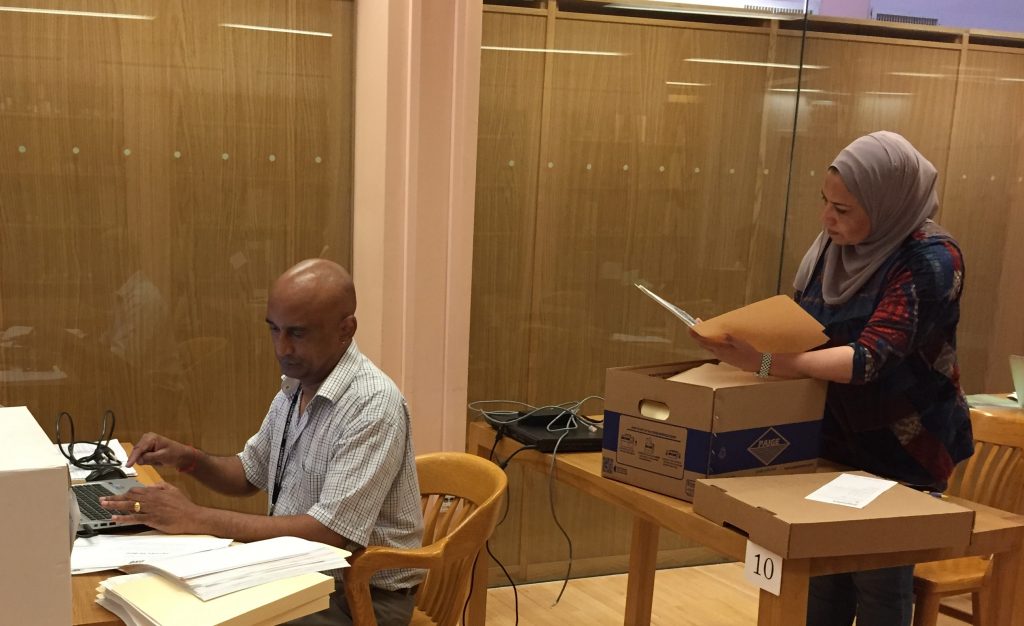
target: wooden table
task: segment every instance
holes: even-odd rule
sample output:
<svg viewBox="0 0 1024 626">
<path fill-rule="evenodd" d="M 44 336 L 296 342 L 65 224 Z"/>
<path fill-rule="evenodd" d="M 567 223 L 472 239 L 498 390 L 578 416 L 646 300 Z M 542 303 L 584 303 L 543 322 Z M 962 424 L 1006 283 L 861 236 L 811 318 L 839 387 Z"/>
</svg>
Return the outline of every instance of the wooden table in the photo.
<svg viewBox="0 0 1024 626">
<path fill-rule="evenodd" d="M 1018 576 L 1024 551 L 1024 517 L 968 502 L 957 501 L 977 512 L 970 545 L 965 549 L 938 549 L 841 557 L 786 559 L 780 596 L 775 596 L 765 591 L 760 592 L 758 626 L 803 626 L 806 621 L 809 576 L 879 568 L 972 555 L 994 554 L 992 579 L 994 603 L 990 624 L 1002 626 L 1024 626 L 1024 585 Z M 556 456 L 557 479 L 604 501 L 624 508 L 633 513 L 633 526 L 630 552 L 624 624 L 634 626 L 650 624 L 659 530 L 663 527 L 738 561 L 744 561 L 746 538 L 737 532 L 717 525 L 693 512 L 692 504 L 601 477 L 601 453 L 571 453 Z M 483 625 L 486 612 L 487 558 L 480 558 L 477 563 L 468 624 Z M 487 458 L 494 441 L 494 431 L 483 422 L 474 422 L 468 428 L 467 451 Z M 517 455 L 516 460 L 539 471 L 548 472 L 551 456 L 530 450 Z M 495 449 L 501 457 L 506 457 L 521 446 L 518 442 L 505 437 Z"/>
<path fill-rule="evenodd" d="M 101 581 L 118 574 L 109 570 L 95 573 L 72 576 L 72 626 L 123 626 L 124 622 L 119 618 L 96 603 L 96 589 Z M 140 465 L 136 467 L 138 474 L 137 479 L 144 484 L 156 484 L 163 481 L 153 467 Z M 127 443 L 123 443 L 124 448 L 130 453 L 132 446 Z"/>
</svg>

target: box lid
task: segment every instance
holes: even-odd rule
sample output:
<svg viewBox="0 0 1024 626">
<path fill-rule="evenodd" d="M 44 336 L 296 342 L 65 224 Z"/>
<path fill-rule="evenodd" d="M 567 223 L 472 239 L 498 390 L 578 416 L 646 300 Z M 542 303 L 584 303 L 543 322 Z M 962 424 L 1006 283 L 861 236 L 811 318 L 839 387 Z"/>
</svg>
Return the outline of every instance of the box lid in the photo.
<svg viewBox="0 0 1024 626">
<path fill-rule="evenodd" d="M 710 479 L 698 480 L 694 497 L 694 511 L 718 524 L 731 526 L 747 534 L 750 540 L 786 558 L 799 558 L 869 554 L 948 547 L 963 548 L 969 543 L 974 521 L 974 511 L 922 492 L 897 484 L 861 509 L 808 500 L 806 496 L 837 477 L 840 473 L 825 473 Z M 858 475 L 872 476 L 864 472 L 850 472 Z"/>
</svg>

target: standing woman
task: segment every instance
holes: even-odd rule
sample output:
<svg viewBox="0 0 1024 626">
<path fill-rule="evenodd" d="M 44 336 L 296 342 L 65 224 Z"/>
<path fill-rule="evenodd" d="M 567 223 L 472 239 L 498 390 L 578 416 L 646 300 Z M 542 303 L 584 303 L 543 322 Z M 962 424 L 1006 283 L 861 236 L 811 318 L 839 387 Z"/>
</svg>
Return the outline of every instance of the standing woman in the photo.
<svg viewBox="0 0 1024 626">
<path fill-rule="evenodd" d="M 973 445 L 968 407 L 960 387 L 956 350 L 956 333 L 963 282 L 963 258 L 953 237 L 931 219 L 937 213 L 936 168 L 904 138 L 896 133 L 880 131 L 859 138 L 840 152 L 826 173 L 822 188 L 822 231 L 805 255 L 794 278 L 795 300 L 824 326 L 829 341 L 818 350 L 788 354 L 762 354 L 730 335 L 707 340 L 692 332 L 691 336 L 721 360 L 763 376 L 810 377 L 829 381 L 822 431 L 822 457 L 918 488 L 942 492 L 956 463 L 972 454 Z M 909 626 L 913 601 L 913 566 L 813 577 L 809 587 L 808 626 L 848 626 L 856 616 L 858 626 Z"/>
</svg>

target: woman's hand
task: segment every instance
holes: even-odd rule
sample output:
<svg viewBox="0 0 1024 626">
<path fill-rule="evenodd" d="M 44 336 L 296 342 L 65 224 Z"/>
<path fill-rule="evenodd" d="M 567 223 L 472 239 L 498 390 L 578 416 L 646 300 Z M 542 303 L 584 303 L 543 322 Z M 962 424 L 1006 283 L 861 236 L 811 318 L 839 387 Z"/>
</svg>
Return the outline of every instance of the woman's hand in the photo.
<svg viewBox="0 0 1024 626">
<path fill-rule="evenodd" d="M 851 346 L 847 345 L 799 353 L 774 353 L 769 374 L 774 377 L 797 378 L 805 377 L 841 383 L 850 383 L 852 375 L 854 351 Z M 712 338 L 707 338 L 695 333 L 691 328 L 690 335 L 701 347 L 710 352 L 719 360 L 743 370 L 756 373 L 760 370 L 762 353 L 745 341 L 728 334 Z"/>
<path fill-rule="evenodd" d="M 703 337 L 690 328 L 689 332 L 691 336 L 701 347 L 710 352 L 719 360 L 746 371 L 756 372 L 760 369 L 762 353 L 745 341 L 729 334 L 711 338 Z"/>
</svg>

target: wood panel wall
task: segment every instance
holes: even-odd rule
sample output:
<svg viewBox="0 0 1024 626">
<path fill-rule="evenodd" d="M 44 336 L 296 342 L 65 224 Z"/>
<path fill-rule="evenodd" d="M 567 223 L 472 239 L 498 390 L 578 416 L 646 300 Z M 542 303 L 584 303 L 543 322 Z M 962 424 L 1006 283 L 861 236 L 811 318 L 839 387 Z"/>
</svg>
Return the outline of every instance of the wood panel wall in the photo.
<svg viewBox="0 0 1024 626">
<path fill-rule="evenodd" d="M 1024 298 L 1022 270 L 1024 261 L 1024 126 L 1018 121 L 1024 118 L 1024 49 L 969 44 L 965 49 L 960 70 L 960 85 L 946 170 L 942 221 L 958 239 L 967 260 L 961 324 L 958 339 L 964 388 L 991 391 L 1013 389 L 1008 367 L 1008 354 L 1024 354 Z"/>
<path fill-rule="evenodd" d="M 79 438 L 94 438 L 104 409 L 117 414 L 116 437 L 132 442 L 149 429 L 220 454 L 235 453 L 258 427 L 278 386 L 278 371 L 264 322 L 267 287 L 280 272 L 299 259 L 321 255 L 348 265 L 351 255 L 352 45 L 353 2 L 332 0 L 91 1 L 76 3 L 75 10 L 114 16 L 0 12 L 0 227 L 0 371 L 3 375 L 0 404 L 26 404 L 51 436 L 58 410 L 73 414 Z M 229 501 L 182 481 L 199 502 L 262 512 L 263 500 Z M 322 33 L 318 35 L 229 28 L 227 23 Z M 67 7 L 41 0 L 19 4 L 45 10 Z"/>
<path fill-rule="evenodd" d="M 960 335 L 963 383 L 968 392 L 1008 388 L 1006 354 L 1024 352 L 1024 331 L 1014 312 L 1022 296 L 1007 287 L 1024 257 L 1019 242 L 1023 227 L 1024 130 L 1015 122 L 1022 117 L 1024 82 L 1000 78 L 1024 78 L 1021 48 L 972 45 L 967 33 L 938 29 L 924 32 L 837 26 L 833 19 L 807 35 L 774 22 L 725 25 L 562 12 L 549 9 L 488 8 L 484 21 L 469 399 L 510 399 L 541 406 L 602 393 L 606 367 L 700 357 L 681 324 L 633 289 L 640 280 L 694 314 L 705 318 L 776 293 L 790 293 L 795 267 L 819 228 L 821 176 L 837 152 L 854 138 L 880 128 L 905 134 L 940 170 L 942 221 L 962 241 L 969 272 Z M 564 566 L 564 540 L 550 520 L 547 480 L 513 471 L 511 513 L 492 543 L 496 554 L 524 581 L 558 576 Z M 621 570 L 629 543 L 629 516 L 562 485 L 557 488 L 556 506 L 584 572 Z M 679 563 L 714 558 L 673 537 L 662 537 L 663 561 Z M 693 59 L 722 59 L 770 65 L 712 64 Z M 601 403 L 593 401 L 584 411 L 598 413 Z M 547 54 L 522 49 L 551 48 Z"/>
</svg>

